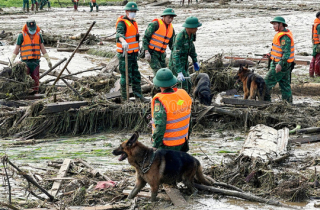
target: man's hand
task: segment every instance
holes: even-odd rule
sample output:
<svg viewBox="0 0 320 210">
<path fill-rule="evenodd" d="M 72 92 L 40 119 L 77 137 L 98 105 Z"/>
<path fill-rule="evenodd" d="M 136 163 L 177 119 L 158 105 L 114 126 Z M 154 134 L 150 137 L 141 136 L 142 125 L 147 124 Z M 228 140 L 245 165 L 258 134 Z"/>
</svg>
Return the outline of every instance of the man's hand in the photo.
<svg viewBox="0 0 320 210">
<path fill-rule="evenodd" d="M 275 71 L 276 69 L 276 73 L 280 72 L 282 69 L 281 65 L 277 64 L 276 67 Z"/>
<path fill-rule="evenodd" d="M 128 51 L 128 43 L 124 40 L 121 42 L 124 53 L 126 51 Z"/>
<path fill-rule="evenodd" d="M 156 151 L 157 149 L 158 148 L 152 147 L 153 151 Z"/>
<path fill-rule="evenodd" d="M 194 62 L 196 63 L 193 63 L 194 69 L 195 71 L 199 71 L 200 70 L 200 66 L 199 66 L 198 62 Z"/>
<path fill-rule="evenodd" d="M 52 67 L 52 63 L 48 54 L 49 53 L 45 53 L 43 56 L 47 61 L 48 65 L 51 70 Z"/>
<path fill-rule="evenodd" d="M 149 63 L 151 60 L 151 56 L 148 50 L 145 50 L 145 58 Z"/>
<path fill-rule="evenodd" d="M 8 65 L 8 67 L 13 67 L 10 65 L 13 65 L 14 61 L 17 56 L 15 53 L 13 53 L 10 59 L 10 61 Z"/>
<path fill-rule="evenodd" d="M 182 73 L 181 71 L 179 74 L 178 72 L 177 80 L 182 81 L 186 80 L 185 79 L 183 74 Z"/>
</svg>

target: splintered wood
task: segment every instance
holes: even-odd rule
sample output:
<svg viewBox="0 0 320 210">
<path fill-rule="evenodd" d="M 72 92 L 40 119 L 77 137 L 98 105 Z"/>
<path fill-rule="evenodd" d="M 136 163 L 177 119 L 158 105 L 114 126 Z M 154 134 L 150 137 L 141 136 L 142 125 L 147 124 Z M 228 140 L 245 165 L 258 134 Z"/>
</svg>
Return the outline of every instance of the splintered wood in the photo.
<svg viewBox="0 0 320 210">
<path fill-rule="evenodd" d="M 265 161 L 272 159 L 276 159 L 286 154 L 287 150 L 287 146 L 289 137 L 289 129 L 285 128 L 278 130 L 275 129 L 262 124 L 258 124 L 258 125 L 251 127 L 248 135 L 240 152 L 240 155 L 247 156 L 253 158 L 260 158 Z"/>
</svg>

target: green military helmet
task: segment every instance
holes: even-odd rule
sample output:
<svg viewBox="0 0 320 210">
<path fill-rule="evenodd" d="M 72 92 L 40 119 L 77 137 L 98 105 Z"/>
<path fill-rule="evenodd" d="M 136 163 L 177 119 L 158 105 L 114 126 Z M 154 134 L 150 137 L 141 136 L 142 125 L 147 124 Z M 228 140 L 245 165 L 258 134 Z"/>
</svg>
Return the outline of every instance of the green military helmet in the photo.
<svg viewBox="0 0 320 210">
<path fill-rule="evenodd" d="M 166 8 L 163 12 L 161 16 L 161 17 L 166 16 L 172 16 L 176 17 L 177 16 L 172 8 Z"/>
<path fill-rule="evenodd" d="M 289 26 L 287 25 L 284 18 L 279 16 L 275 17 L 270 23 L 273 24 L 273 22 L 283 23 L 284 27 L 285 27 Z"/>
<path fill-rule="evenodd" d="M 134 2 L 129 2 L 125 5 L 124 10 L 133 11 L 139 11 L 137 4 Z"/>
<path fill-rule="evenodd" d="M 27 24 L 28 29 L 30 33 L 34 33 L 35 32 L 37 28 L 35 20 L 29 19 L 31 20 L 27 20 L 26 24 Z"/>
<path fill-rule="evenodd" d="M 203 23 L 200 23 L 197 17 L 196 17 L 190 16 L 192 17 L 188 17 L 185 22 L 182 26 L 186 28 L 197 28 L 203 25 L 201 24 Z"/>
<path fill-rule="evenodd" d="M 176 84 L 177 83 L 177 79 L 176 78 L 173 74 L 171 70 L 167 68 L 162 68 L 158 70 L 155 77 L 153 78 L 153 82 L 155 86 L 160 87 L 170 87 Z"/>
</svg>

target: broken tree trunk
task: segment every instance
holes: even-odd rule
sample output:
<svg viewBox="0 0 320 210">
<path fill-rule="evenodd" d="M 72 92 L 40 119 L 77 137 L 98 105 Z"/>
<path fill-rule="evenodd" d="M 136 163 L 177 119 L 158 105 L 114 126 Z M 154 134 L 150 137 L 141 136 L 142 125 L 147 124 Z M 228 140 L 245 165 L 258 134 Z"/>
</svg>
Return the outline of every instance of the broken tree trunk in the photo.
<svg viewBox="0 0 320 210">
<path fill-rule="evenodd" d="M 251 201 L 268 204 L 271 205 L 284 207 L 288 207 L 293 208 L 293 207 L 282 203 L 278 201 L 261 198 L 254 195 L 252 195 L 248 193 L 241 192 L 229 190 L 224 189 L 216 188 L 209 186 L 202 185 L 198 184 L 194 184 L 194 186 L 198 189 L 203 190 L 207 190 L 216 193 L 222 194 L 224 195 L 236 197 Z"/>
<path fill-rule="evenodd" d="M 65 177 L 69 169 L 71 163 L 71 159 L 65 159 L 58 173 L 57 178 L 60 178 Z M 56 196 L 59 190 L 62 183 L 62 180 L 58 180 L 54 182 L 52 187 L 51 190 L 51 194 L 53 197 L 57 197 Z"/>
<path fill-rule="evenodd" d="M 300 144 L 312 143 L 319 142 L 320 140 L 320 135 L 314 135 L 316 136 L 312 136 L 303 138 L 300 138 L 292 139 L 288 142 L 293 143 L 302 143 Z"/>
</svg>

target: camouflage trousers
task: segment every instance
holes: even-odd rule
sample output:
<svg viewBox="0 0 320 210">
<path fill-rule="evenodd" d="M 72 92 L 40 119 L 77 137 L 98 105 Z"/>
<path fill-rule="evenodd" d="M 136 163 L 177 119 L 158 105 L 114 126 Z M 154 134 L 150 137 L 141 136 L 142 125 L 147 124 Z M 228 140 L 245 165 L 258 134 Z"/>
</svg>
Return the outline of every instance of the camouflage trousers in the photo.
<svg viewBox="0 0 320 210">
<path fill-rule="evenodd" d="M 178 81 L 177 86 L 179 88 L 180 88 L 184 89 L 187 93 L 190 93 L 192 84 L 190 80 L 191 79 L 186 79 L 183 81 Z M 183 68 L 182 73 L 185 76 L 183 77 L 187 77 L 191 76 L 189 74 L 188 68 L 189 64 L 188 60 L 186 63 L 183 63 L 181 60 L 182 65 L 186 68 Z M 173 73 L 173 75 L 177 76 L 178 74 L 175 67 L 171 61 L 171 58 L 169 64 L 169 68 Z"/>
<path fill-rule="evenodd" d="M 155 76 L 157 72 L 160 68 L 164 68 L 167 67 L 166 62 L 166 53 L 162 53 L 154 50 L 150 50 L 150 49 L 148 50 L 151 56 L 151 61 L 149 62 L 150 66 L 153 71 L 154 76 Z"/>
<path fill-rule="evenodd" d="M 98 4 L 96 3 L 92 3 L 90 2 L 89 6 L 90 4 L 90 12 L 94 11 L 93 10 L 93 7 L 96 7 L 96 11 L 98 12 Z"/>
<path fill-rule="evenodd" d="M 290 83 L 291 83 L 291 76 L 290 67 L 283 69 L 279 72 L 277 74 L 275 70 L 277 63 L 278 62 L 271 62 L 270 71 L 269 71 L 264 79 L 266 84 L 267 89 L 266 92 L 264 100 L 267 101 L 271 101 L 271 97 L 270 92 L 273 87 L 279 82 L 279 84 L 282 96 L 282 100 L 285 100 L 292 104 L 292 95 Z"/>
<path fill-rule="evenodd" d="M 140 98 L 142 97 L 141 88 L 141 77 L 140 73 L 138 69 L 138 65 L 137 61 L 138 53 L 128 53 L 128 66 L 129 82 L 129 86 L 131 83 L 134 96 Z M 121 55 L 123 54 L 121 53 L 117 53 L 117 55 L 119 62 L 119 70 L 121 74 L 120 82 L 121 88 L 121 95 L 123 100 L 127 100 L 126 89 L 126 82 L 125 63 L 125 57 Z"/>
</svg>

